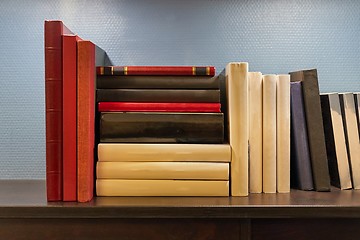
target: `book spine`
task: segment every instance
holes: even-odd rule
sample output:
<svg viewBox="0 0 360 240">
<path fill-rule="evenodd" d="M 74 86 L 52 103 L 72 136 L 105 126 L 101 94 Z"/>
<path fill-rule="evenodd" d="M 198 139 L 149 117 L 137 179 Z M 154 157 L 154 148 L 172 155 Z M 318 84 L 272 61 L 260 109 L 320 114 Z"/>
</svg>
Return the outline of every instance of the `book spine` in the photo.
<svg viewBox="0 0 360 240">
<path fill-rule="evenodd" d="M 78 202 L 86 202 L 91 200 L 93 196 L 94 186 L 94 149 L 95 133 L 94 128 L 95 120 L 95 46 L 92 42 L 83 40 L 78 42 L 77 54 L 78 54 L 77 91 L 78 98 L 77 99 L 77 140 L 78 146 L 77 150 L 78 154 L 77 156 L 78 162 L 78 186 L 77 184 L 78 192 Z"/>
<path fill-rule="evenodd" d="M 145 112 L 141 113 L 135 112 L 107 112 L 101 113 L 100 126 L 100 142 L 116 143 L 117 142 L 135 142 L 164 143 L 223 143 L 223 113 L 153 113 Z"/>
<path fill-rule="evenodd" d="M 97 179 L 129 179 L 140 180 L 144 179 L 155 180 L 223 180 L 229 181 L 229 163 L 220 163 L 198 162 L 97 162 Z"/>
<path fill-rule="evenodd" d="M 215 113 L 216 112 L 220 113 L 220 103 L 166 103 L 146 102 L 140 103 L 142 102 L 98 102 L 98 112 L 115 112 L 119 111 L 132 112 L 207 112 L 211 113 L 211 112 Z"/>
<path fill-rule="evenodd" d="M 276 178 L 277 178 L 276 169 L 277 166 L 276 161 L 276 149 L 277 129 L 276 118 L 277 114 L 276 97 L 276 91 L 277 75 L 264 75 L 263 78 L 263 193 L 276 193 L 277 189 Z"/>
<path fill-rule="evenodd" d="M 248 188 L 248 170 L 249 172 L 248 163 L 248 149 L 249 133 L 248 110 L 248 63 L 244 62 L 237 63 L 229 63 L 226 67 L 225 73 L 226 77 L 228 108 L 229 140 L 232 151 L 231 164 L 231 196 L 247 196 L 249 191 Z"/>
<path fill-rule="evenodd" d="M 250 146 L 249 155 L 249 189 L 250 193 L 262 193 L 262 167 L 262 130 L 263 129 L 262 122 L 262 111 L 263 113 L 262 104 L 262 73 L 258 72 L 248 72 L 249 86 L 249 148 Z"/>
<path fill-rule="evenodd" d="M 357 109 L 355 109 L 357 120 L 358 129 L 359 137 L 360 135 L 360 93 L 354 93 L 354 98 L 355 108 Z"/>
<path fill-rule="evenodd" d="M 97 75 L 155 75 L 159 76 L 163 75 L 178 76 L 215 76 L 215 66 L 101 66 L 97 68 Z"/>
<path fill-rule="evenodd" d="M 277 132 L 276 135 L 276 160 L 277 168 L 276 172 L 277 176 L 277 192 L 282 193 L 286 193 L 290 192 L 290 75 L 286 74 L 284 75 L 278 75 L 276 86 L 276 114 L 277 112 L 276 122 L 277 126 L 276 127 Z"/>
<path fill-rule="evenodd" d="M 220 103 L 220 90 L 183 90 L 173 89 L 169 90 L 147 89 L 97 89 L 97 102 L 181 102 L 187 102 L 206 103 L 210 102 L 215 103 Z"/>
</svg>

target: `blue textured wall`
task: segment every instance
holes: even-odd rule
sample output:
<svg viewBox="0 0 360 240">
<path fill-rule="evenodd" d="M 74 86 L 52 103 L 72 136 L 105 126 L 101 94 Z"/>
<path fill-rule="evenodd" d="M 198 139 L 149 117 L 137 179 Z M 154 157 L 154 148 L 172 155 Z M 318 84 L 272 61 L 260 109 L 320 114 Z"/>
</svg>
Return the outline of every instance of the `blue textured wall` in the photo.
<svg viewBox="0 0 360 240">
<path fill-rule="evenodd" d="M 250 0 L 246 1 L 206 0 L 184 0 L 180 1 L 160 0 L 128 0 L 118 1 L 114 0 L 40 1 L 11 0 L 13 1 L 0 1 L 0 80 L 0 179 L 22 178 L 27 179 L 36 179 L 45 178 L 44 80 L 43 19 L 61 19 L 73 31 L 83 38 L 91 40 L 107 51 L 115 64 L 120 65 L 215 65 L 219 72 L 229 61 L 249 61 L 250 71 L 260 71 L 264 73 L 283 73 L 304 68 L 317 68 L 321 92 L 338 91 L 360 91 L 360 1 L 340 0 L 284 0 L 272 1 Z"/>
</svg>

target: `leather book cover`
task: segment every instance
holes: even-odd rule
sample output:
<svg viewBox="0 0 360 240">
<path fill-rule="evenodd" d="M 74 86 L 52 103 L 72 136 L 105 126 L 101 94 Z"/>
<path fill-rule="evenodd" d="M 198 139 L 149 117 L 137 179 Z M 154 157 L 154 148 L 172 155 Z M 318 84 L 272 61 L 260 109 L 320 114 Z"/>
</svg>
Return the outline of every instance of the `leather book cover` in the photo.
<svg viewBox="0 0 360 240">
<path fill-rule="evenodd" d="M 223 143 L 223 113 L 182 113 L 140 112 L 108 112 L 101 113 L 100 124 L 100 143 L 158 143 Z"/>
<path fill-rule="evenodd" d="M 63 159 L 62 154 L 62 81 L 62 34 L 73 34 L 61 21 L 55 20 L 44 21 L 44 44 L 45 66 L 45 104 L 46 126 L 46 177 L 47 199 L 49 201 L 62 201 L 62 163 Z"/>
<path fill-rule="evenodd" d="M 128 88 L 142 88 L 165 89 L 219 89 L 219 80 L 217 77 L 205 76 L 148 76 L 108 76 L 98 75 L 97 78 L 97 88 L 101 89 L 105 89 Z"/>
<path fill-rule="evenodd" d="M 310 151 L 314 184 L 316 191 L 330 191 L 330 178 L 326 151 L 324 131 L 321 109 L 317 70 L 315 69 L 311 69 L 309 70 L 304 70 L 290 73 L 291 77 L 291 82 L 298 81 L 302 81 L 302 89 L 305 113 L 308 132 L 309 147 Z"/>
<path fill-rule="evenodd" d="M 220 103 L 220 90 L 212 90 L 193 89 L 189 90 L 181 89 L 180 90 L 176 89 L 97 89 L 97 102 L 176 102 L 180 102 L 207 103 Z"/>
<path fill-rule="evenodd" d="M 152 75 L 159 76 L 163 75 L 176 76 L 215 76 L 215 66 L 100 66 L 96 69 L 97 71 L 97 75 Z"/>
</svg>

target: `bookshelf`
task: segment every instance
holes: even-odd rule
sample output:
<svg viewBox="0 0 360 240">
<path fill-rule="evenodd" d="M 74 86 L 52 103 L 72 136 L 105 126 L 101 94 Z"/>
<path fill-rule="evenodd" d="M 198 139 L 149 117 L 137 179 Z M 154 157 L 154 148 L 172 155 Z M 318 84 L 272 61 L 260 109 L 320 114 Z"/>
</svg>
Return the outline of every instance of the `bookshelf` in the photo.
<svg viewBox="0 0 360 240">
<path fill-rule="evenodd" d="M 331 192 L 311 192 L 292 190 L 290 194 L 251 194 L 247 197 L 99 197 L 95 197 L 90 203 L 46 202 L 45 185 L 44 180 L 1 180 L 0 185 L 0 237 L 4 239 L 68 239 L 72 238 L 81 239 L 111 239 L 116 238 L 129 239 L 256 239 L 355 239 L 360 233 L 360 191 L 342 191 L 335 189 Z"/>
</svg>

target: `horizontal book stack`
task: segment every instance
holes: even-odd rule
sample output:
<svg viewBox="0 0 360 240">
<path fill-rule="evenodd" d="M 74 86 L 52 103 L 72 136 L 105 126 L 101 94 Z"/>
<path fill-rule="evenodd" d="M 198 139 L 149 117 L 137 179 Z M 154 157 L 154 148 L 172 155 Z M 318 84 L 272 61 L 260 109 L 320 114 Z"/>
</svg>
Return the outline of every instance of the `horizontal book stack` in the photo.
<svg viewBox="0 0 360 240">
<path fill-rule="evenodd" d="M 197 67 L 175 66 L 166 67 L 154 66 L 150 67 L 130 66 L 126 67 L 113 66 L 109 67 L 97 67 L 97 85 L 96 98 L 98 114 L 98 153 L 96 191 L 98 196 L 229 196 L 229 176 L 230 146 L 224 143 L 224 115 L 221 111 L 220 98 L 219 78 L 215 75 L 215 67 Z"/>
</svg>

